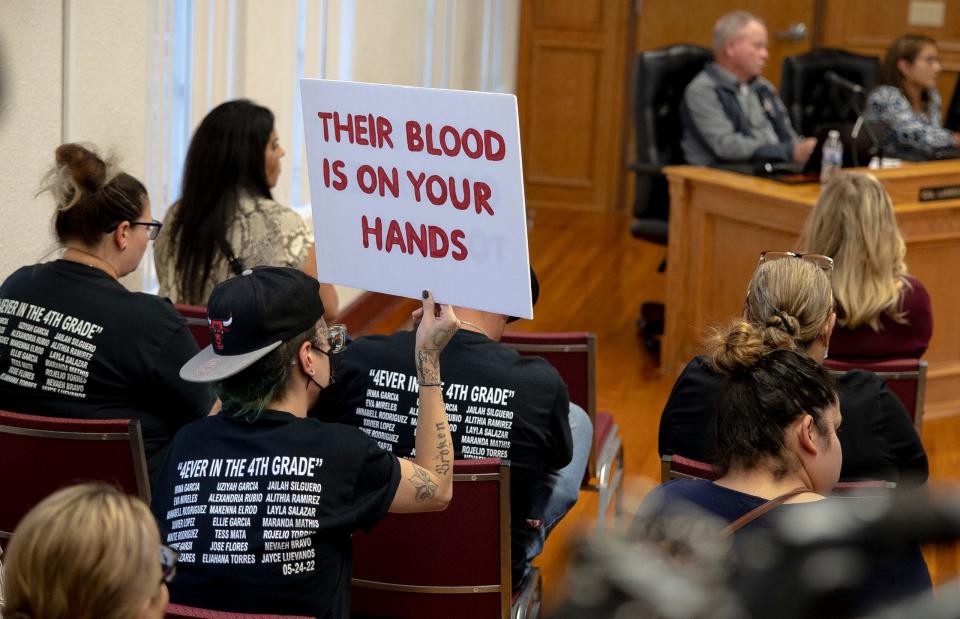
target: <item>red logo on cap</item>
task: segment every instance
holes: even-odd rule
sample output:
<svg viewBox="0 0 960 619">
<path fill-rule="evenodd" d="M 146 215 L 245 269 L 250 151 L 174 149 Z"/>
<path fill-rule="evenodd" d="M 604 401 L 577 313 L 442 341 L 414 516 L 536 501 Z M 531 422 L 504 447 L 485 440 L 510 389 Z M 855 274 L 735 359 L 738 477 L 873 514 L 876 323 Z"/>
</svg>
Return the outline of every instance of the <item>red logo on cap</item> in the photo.
<svg viewBox="0 0 960 619">
<path fill-rule="evenodd" d="M 233 321 L 232 312 L 227 319 L 223 319 L 215 320 L 208 317 L 208 323 L 212 338 L 214 348 L 217 350 L 223 350 L 224 345 L 223 340 L 223 335 L 230 332 L 230 327 Z"/>
</svg>

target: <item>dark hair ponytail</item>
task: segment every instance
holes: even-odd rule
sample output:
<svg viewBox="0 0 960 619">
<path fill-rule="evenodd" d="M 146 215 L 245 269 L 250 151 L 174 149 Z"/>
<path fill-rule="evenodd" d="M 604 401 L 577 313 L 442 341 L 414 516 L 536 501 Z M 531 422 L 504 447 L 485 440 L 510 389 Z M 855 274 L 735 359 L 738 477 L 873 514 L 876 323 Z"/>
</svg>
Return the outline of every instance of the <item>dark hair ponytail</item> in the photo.
<svg viewBox="0 0 960 619">
<path fill-rule="evenodd" d="M 716 400 L 715 433 L 717 463 L 725 473 L 733 463 L 749 469 L 765 458 L 782 458 L 785 429 L 804 414 L 811 414 L 819 432 L 825 434 L 829 431 L 824 412 L 837 401 L 835 384 L 828 372 L 804 352 L 788 349 L 771 350 L 764 345 L 763 328 L 742 320 L 735 320 L 723 329 L 715 331 L 708 344 L 708 356 L 715 369 L 728 376 Z"/>
<path fill-rule="evenodd" d="M 76 240 L 88 245 L 95 245 L 101 241 L 103 235 L 113 230 L 123 221 L 134 221 L 142 215 L 147 192 L 142 183 L 130 175 L 119 171 L 110 163 L 106 162 L 92 149 L 76 143 L 67 143 L 58 147 L 55 152 L 55 167 L 48 173 L 44 189 L 53 195 L 57 208 L 54 220 L 54 228 L 59 241 L 64 244 L 71 240 Z"/>
<path fill-rule="evenodd" d="M 204 305 L 207 299 L 201 298 L 205 283 L 228 242 L 227 232 L 236 214 L 237 205 L 242 192 L 257 198 L 272 198 L 265 171 L 265 150 L 274 126 L 274 116 L 269 109 L 243 99 L 224 103 L 213 109 L 199 125 L 191 141 L 186 158 L 181 195 L 176 215 L 169 228 L 172 243 L 176 250 L 175 271 L 179 288 L 178 295 L 181 302 Z"/>
</svg>

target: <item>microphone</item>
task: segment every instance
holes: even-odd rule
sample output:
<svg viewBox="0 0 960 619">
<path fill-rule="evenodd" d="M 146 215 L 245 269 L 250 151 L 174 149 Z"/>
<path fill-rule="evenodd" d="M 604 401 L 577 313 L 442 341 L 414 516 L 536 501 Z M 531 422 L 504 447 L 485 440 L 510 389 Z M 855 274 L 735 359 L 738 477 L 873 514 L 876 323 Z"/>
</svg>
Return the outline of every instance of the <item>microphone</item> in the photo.
<svg viewBox="0 0 960 619">
<path fill-rule="evenodd" d="M 827 81 L 842 88 L 857 94 L 861 94 L 865 91 L 862 86 L 852 81 L 841 76 L 834 71 L 831 70 L 824 73 L 823 77 Z"/>
</svg>

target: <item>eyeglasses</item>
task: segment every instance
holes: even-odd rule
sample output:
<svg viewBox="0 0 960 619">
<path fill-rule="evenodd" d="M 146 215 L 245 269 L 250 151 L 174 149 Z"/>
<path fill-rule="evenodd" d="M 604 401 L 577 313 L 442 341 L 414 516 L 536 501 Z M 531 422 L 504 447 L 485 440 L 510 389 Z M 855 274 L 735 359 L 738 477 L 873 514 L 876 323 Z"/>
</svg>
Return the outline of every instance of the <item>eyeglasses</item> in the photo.
<svg viewBox="0 0 960 619">
<path fill-rule="evenodd" d="M 152 220 L 151 222 L 130 221 L 130 226 L 143 226 L 147 227 L 147 235 L 149 240 L 154 240 L 158 237 L 164 224 L 156 220 Z"/>
<path fill-rule="evenodd" d="M 171 547 L 161 544 L 160 547 L 160 562 L 162 573 L 162 583 L 170 583 L 175 575 L 179 553 Z"/>
<path fill-rule="evenodd" d="M 823 270 L 829 275 L 833 273 L 834 263 L 833 259 L 827 256 L 816 254 L 802 254 L 791 252 L 763 251 L 760 255 L 758 265 L 766 262 L 770 262 L 786 258 L 795 258 L 804 260 L 812 263 Z"/>
<path fill-rule="evenodd" d="M 347 334 L 347 327 L 343 324 L 335 324 L 322 330 L 318 337 L 326 342 L 328 346 L 328 350 L 324 350 L 315 346 L 313 348 L 328 355 L 341 353 L 345 346 Z"/>
</svg>

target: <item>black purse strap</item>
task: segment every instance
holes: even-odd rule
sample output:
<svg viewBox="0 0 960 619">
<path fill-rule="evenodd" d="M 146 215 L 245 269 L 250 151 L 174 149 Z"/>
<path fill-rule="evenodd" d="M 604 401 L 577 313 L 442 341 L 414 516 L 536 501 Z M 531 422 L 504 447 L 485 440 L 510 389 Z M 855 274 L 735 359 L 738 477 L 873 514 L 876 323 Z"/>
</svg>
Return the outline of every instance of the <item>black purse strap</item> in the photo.
<svg viewBox="0 0 960 619">
<path fill-rule="evenodd" d="M 236 275 L 241 275 L 245 269 L 243 264 L 232 251 L 228 241 L 224 239 L 221 243 L 221 252 L 226 259 L 232 272 Z"/>
</svg>

